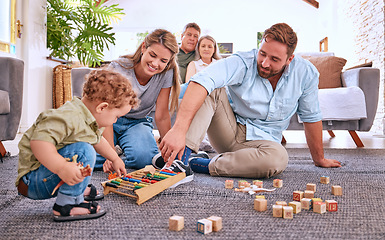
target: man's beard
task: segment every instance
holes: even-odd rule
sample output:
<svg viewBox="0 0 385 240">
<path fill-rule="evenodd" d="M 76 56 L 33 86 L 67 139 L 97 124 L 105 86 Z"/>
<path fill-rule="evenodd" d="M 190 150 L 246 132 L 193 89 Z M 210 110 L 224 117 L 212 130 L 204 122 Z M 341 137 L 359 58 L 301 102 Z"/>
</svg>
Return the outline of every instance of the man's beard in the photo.
<svg viewBox="0 0 385 240">
<path fill-rule="evenodd" d="M 280 70 L 274 71 L 272 69 L 268 68 L 264 68 L 259 64 L 257 64 L 258 74 L 263 78 L 268 79 L 277 75 L 283 72 L 286 67 L 286 65 L 283 66 Z M 262 72 L 261 69 L 267 70 L 269 72 Z"/>
</svg>

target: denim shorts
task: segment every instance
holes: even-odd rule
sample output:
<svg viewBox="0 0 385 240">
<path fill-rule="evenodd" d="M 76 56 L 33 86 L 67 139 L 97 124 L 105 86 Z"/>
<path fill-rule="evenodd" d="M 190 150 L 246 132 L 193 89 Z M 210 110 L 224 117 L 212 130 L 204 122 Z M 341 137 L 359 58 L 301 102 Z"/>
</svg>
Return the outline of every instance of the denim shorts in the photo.
<svg viewBox="0 0 385 240">
<path fill-rule="evenodd" d="M 84 181 L 72 186 L 64 183 L 53 195 L 52 193 L 54 189 L 58 184 L 61 180 L 58 175 L 53 173 L 41 164 L 39 168 L 24 175 L 21 180 L 28 186 L 28 198 L 35 199 L 33 200 L 48 199 L 54 197 L 60 192 L 60 194 L 72 197 L 77 197 L 82 195 L 90 180 L 90 176 L 85 177 Z M 76 143 L 70 144 L 58 150 L 58 153 L 65 158 L 73 159 L 71 158 L 75 155 L 78 155 L 77 162 L 81 162 L 85 167 L 89 164 L 92 169 L 94 168 L 96 157 L 96 153 L 92 145 L 88 143 L 82 142 L 78 142 Z"/>
</svg>

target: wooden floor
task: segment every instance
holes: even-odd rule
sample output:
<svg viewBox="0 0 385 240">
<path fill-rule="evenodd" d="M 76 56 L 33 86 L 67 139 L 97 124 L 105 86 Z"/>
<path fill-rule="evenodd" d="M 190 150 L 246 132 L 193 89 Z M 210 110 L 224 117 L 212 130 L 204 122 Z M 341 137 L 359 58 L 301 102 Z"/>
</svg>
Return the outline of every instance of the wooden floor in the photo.
<svg viewBox="0 0 385 240">
<path fill-rule="evenodd" d="M 325 149 L 338 149 L 357 148 L 357 147 L 353 140 L 348 131 L 333 131 L 335 137 L 331 138 L 327 131 L 323 131 L 323 145 Z M 378 134 L 370 132 L 357 132 L 357 134 L 360 138 L 363 144 L 365 149 L 385 149 L 385 136 Z M 283 134 L 285 138 L 287 143 L 285 145 L 286 148 L 306 148 L 307 146 L 304 131 L 285 131 Z"/>
<path fill-rule="evenodd" d="M 336 137 L 332 138 L 330 137 L 327 131 L 323 131 L 323 144 L 325 149 L 340 149 L 357 148 L 348 131 L 333 131 Z M 385 136 L 377 134 L 370 132 L 359 132 L 357 133 L 364 145 L 364 149 L 385 149 Z M 285 145 L 286 148 L 307 148 L 307 146 L 304 131 L 285 131 L 283 134 L 285 138 L 287 143 Z M 3 145 L 5 146 L 6 150 L 10 152 L 12 156 L 18 154 L 18 149 L 17 145 L 21 137 L 19 133 L 13 141 L 3 141 Z"/>
</svg>

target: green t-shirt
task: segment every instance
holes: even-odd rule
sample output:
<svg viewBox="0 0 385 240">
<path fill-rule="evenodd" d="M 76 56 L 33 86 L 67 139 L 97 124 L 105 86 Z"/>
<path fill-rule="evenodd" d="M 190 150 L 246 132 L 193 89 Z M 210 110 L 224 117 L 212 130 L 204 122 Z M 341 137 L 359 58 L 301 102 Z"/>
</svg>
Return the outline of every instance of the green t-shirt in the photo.
<svg viewBox="0 0 385 240">
<path fill-rule="evenodd" d="M 177 55 L 177 59 L 179 67 L 180 75 L 182 83 L 184 83 L 186 82 L 185 78 L 188 64 L 195 59 L 195 50 L 191 52 L 187 53 L 185 53 L 180 47 Z"/>
<path fill-rule="evenodd" d="M 29 172 L 38 169 L 41 164 L 35 157 L 32 152 L 30 145 L 30 140 L 38 140 L 52 143 L 56 147 L 57 151 L 67 145 L 78 142 L 86 142 L 93 145 L 99 143 L 104 128 L 99 128 L 94 117 L 88 109 L 79 98 L 75 98 L 71 101 L 66 103 L 58 109 L 52 109 L 42 112 L 38 117 L 34 124 L 25 132 L 18 145 L 19 149 L 19 158 L 18 175 L 16 181 L 16 186 L 18 185 L 20 178 Z"/>
</svg>

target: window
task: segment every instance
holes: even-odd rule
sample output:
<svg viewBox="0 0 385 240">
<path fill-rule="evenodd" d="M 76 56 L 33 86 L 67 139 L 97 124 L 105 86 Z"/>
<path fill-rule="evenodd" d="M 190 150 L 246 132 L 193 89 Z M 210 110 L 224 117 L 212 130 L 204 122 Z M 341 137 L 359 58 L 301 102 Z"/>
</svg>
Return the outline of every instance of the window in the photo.
<svg viewBox="0 0 385 240">
<path fill-rule="evenodd" d="M 220 53 L 225 54 L 232 54 L 233 52 L 233 43 L 218 43 L 219 51 Z"/>
<path fill-rule="evenodd" d="M 16 4 L 16 0 L 0 0 L 0 51 L 8 53 L 15 54 L 15 42 L 16 44 L 15 35 L 15 29 L 16 23 L 15 25 Z"/>
</svg>

